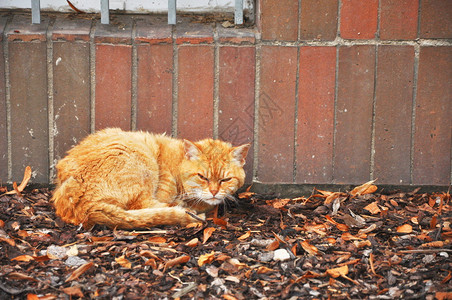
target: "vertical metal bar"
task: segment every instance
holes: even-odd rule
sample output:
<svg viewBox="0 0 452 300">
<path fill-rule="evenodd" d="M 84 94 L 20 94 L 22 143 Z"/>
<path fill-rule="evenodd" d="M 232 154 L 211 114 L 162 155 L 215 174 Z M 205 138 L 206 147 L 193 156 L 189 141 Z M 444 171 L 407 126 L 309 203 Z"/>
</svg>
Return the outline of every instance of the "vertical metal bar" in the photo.
<svg viewBox="0 0 452 300">
<path fill-rule="evenodd" d="M 109 0 L 101 0 L 101 23 L 104 24 L 109 24 Z"/>
<path fill-rule="evenodd" d="M 40 24 L 41 20 L 40 19 L 40 0 L 33 0 L 31 1 L 32 19 L 32 23 L 35 24 Z"/>
<path fill-rule="evenodd" d="M 168 0 L 168 24 L 176 25 L 176 0 Z"/>
<path fill-rule="evenodd" d="M 237 25 L 243 24 L 243 0 L 235 0 L 235 11 L 234 16 L 236 26 Z"/>
</svg>

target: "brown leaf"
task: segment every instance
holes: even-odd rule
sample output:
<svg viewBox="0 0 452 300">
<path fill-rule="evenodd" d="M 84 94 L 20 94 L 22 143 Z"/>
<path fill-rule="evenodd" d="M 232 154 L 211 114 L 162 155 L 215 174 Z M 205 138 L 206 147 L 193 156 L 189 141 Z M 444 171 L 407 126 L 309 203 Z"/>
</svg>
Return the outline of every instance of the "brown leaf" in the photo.
<svg viewBox="0 0 452 300">
<path fill-rule="evenodd" d="M 205 264 L 210 263 L 214 260 L 215 252 L 213 251 L 210 253 L 201 255 L 198 260 L 198 266 L 203 266 Z"/>
<path fill-rule="evenodd" d="M 81 298 L 85 297 L 84 296 L 79 286 L 73 286 L 71 287 L 63 288 L 63 292 L 68 295 L 71 296 L 76 296 Z"/>
<path fill-rule="evenodd" d="M 221 296 L 226 300 L 237 300 L 237 298 L 231 295 L 225 294 Z"/>
<path fill-rule="evenodd" d="M 205 244 L 209 238 L 210 238 L 212 234 L 216 229 L 217 228 L 212 227 L 208 227 L 204 229 L 203 234 L 203 242 L 201 243 Z"/>
<path fill-rule="evenodd" d="M 373 202 L 364 207 L 364 209 L 368 211 L 372 214 L 377 214 L 381 212 L 380 208 L 379 208 L 376 200 L 375 202 Z"/>
<path fill-rule="evenodd" d="M 349 270 L 348 267 L 348 265 L 345 265 L 340 267 L 326 270 L 326 273 L 330 276 L 334 278 L 336 278 L 340 276 L 347 275 Z"/>
<path fill-rule="evenodd" d="M 173 267 L 174 266 L 186 263 L 190 260 L 190 256 L 186 255 L 183 255 L 181 256 L 170 260 L 165 263 L 164 272 L 169 268 Z"/>
<path fill-rule="evenodd" d="M 408 224 L 403 224 L 405 225 L 402 225 L 398 227 L 397 228 L 397 232 L 400 233 L 411 233 L 412 231 L 412 226 Z"/>
<path fill-rule="evenodd" d="M 273 200 L 267 200 L 266 202 L 267 204 L 272 206 L 277 209 L 281 209 L 282 208 L 290 202 L 290 199 L 277 199 Z"/>
<path fill-rule="evenodd" d="M 72 272 L 72 274 L 67 278 L 65 282 L 68 282 L 76 279 L 79 277 L 91 268 L 94 264 L 93 262 L 89 262 L 81 266 Z"/>
<path fill-rule="evenodd" d="M 267 251 L 273 251 L 279 248 L 280 243 L 279 242 L 276 238 L 272 243 L 269 244 L 266 248 Z"/>
<path fill-rule="evenodd" d="M 4 193 L 4 195 L 20 194 L 24 189 L 28 183 L 31 178 L 32 173 L 30 165 L 25 168 L 24 175 L 24 176 L 20 185 L 18 187 L 16 182 L 13 182 L 13 186 L 14 190 Z"/>
<path fill-rule="evenodd" d="M 258 274 L 265 274 L 270 272 L 274 272 L 276 271 L 272 269 L 264 266 L 262 266 L 258 268 L 257 273 Z"/>
<path fill-rule="evenodd" d="M 223 229 L 226 230 L 227 228 L 227 223 L 228 225 L 227 221 L 221 218 L 214 217 L 213 220 L 214 224 L 219 226 Z"/>
<path fill-rule="evenodd" d="M 444 242 L 442 241 L 432 241 L 434 242 L 425 243 L 420 245 L 420 247 L 427 248 L 440 248 L 444 246 Z"/>
<path fill-rule="evenodd" d="M 186 246 L 191 247 L 196 247 L 199 243 L 199 242 L 198 238 L 193 238 L 193 239 L 189 241 L 186 243 L 185 244 Z"/>
<path fill-rule="evenodd" d="M 35 294 L 29 294 L 31 293 L 27 294 L 27 300 L 38 300 L 41 298 Z"/>
<path fill-rule="evenodd" d="M 16 272 L 12 272 L 8 274 L 7 277 L 11 279 L 20 280 L 39 281 L 33 277 L 26 275 L 22 273 Z"/>
<path fill-rule="evenodd" d="M 130 261 L 126 259 L 124 255 L 121 256 L 116 258 L 115 257 L 115 261 L 120 265 L 125 268 L 129 268 L 128 269 L 132 267 L 132 265 Z"/>
<path fill-rule="evenodd" d="M 377 186 L 373 185 L 373 183 L 377 180 L 371 180 L 359 186 L 354 188 L 350 193 L 353 196 L 368 194 L 374 193 L 377 189 Z"/>
<path fill-rule="evenodd" d="M 155 236 L 157 237 L 150 237 L 149 240 L 148 238 L 149 242 L 154 243 L 166 243 L 167 241 L 167 239 L 163 237 Z"/>
<path fill-rule="evenodd" d="M 315 256 L 316 255 L 318 254 L 318 249 L 313 245 L 309 244 L 309 242 L 305 240 L 301 242 L 301 245 L 304 250 L 311 255 Z"/>
<path fill-rule="evenodd" d="M 250 238 L 251 233 L 252 232 L 248 231 L 247 232 L 236 239 L 241 240 L 246 240 L 249 236 Z"/>
<path fill-rule="evenodd" d="M 29 255 L 22 255 L 18 256 L 10 260 L 15 261 L 28 262 L 34 260 L 34 257 L 33 257 Z"/>
</svg>

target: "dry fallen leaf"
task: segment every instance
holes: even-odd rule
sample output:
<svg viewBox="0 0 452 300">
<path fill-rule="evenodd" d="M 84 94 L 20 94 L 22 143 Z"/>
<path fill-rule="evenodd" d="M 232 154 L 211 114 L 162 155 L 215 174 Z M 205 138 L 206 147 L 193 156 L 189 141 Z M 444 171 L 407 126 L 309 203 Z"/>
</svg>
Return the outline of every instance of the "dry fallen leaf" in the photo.
<svg viewBox="0 0 452 300">
<path fill-rule="evenodd" d="M 29 276 L 19 272 L 12 272 L 8 274 L 7 273 L 7 277 L 11 279 L 20 280 L 39 281 L 33 277 Z"/>
<path fill-rule="evenodd" d="M 343 275 L 347 275 L 349 270 L 348 267 L 348 265 L 345 265 L 340 267 L 326 270 L 327 274 L 332 277 L 335 278 L 336 278 Z"/>
<path fill-rule="evenodd" d="M 193 238 L 193 239 L 189 241 L 186 243 L 185 244 L 186 246 L 191 247 L 196 247 L 199 243 L 199 242 L 198 238 Z"/>
<path fill-rule="evenodd" d="M 13 184 L 14 190 L 7 192 L 3 195 L 19 194 L 23 191 L 26 186 L 31 178 L 32 172 L 30 165 L 25 168 L 24 175 L 24 176 L 20 185 L 18 187 L 16 182 L 13 182 Z"/>
<path fill-rule="evenodd" d="M 76 279 L 79 277 L 91 268 L 94 264 L 93 262 L 89 262 L 81 266 L 72 272 L 72 274 L 67 278 L 65 282 L 68 282 Z"/>
<path fill-rule="evenodd" d="M 412 226 L 408 224 L 403 224 L 405 225 L 402 225 L 398 227 L 397 228 L 397 232 L 400 233 L 411 233 L 412 231 Z"/>
<path fill-rule="evenodd" d="M 167 242 L 166 238 L 162 237 L 156 236 L 155 237 L 151 237 L 147 240 L 149 240 L 149 242 L 154 243 L 165 243 Z"/>
<path fill-rule="evenodd" d="M 186 255 L 183 255 L 181 256 L 170 260 L 165 263 L 164 272 L 169 268 L 173 267 L 174 266 L 186 263 L 190 260 L 190 256 Z"/>
<path fill-rule="evenodd" d="M 10 260 L 15 261 L 28 262 L 35 259 L 33 258 L 35 257 L 33 257 L 29 255 L 22 255 L 18 256 Z"/>
<path fill-rule="evenodd" d="M 364 207 L 364 209 L 368 211 L 372 214 L 377 214 L 381 212 L 380 208 L 379 208 L 376 200 L 375 202 L 373 202 Z"/>
<path fill-rule="evenodd" d="M 198 266 L 203 266 L 205 264 L 210 263 L 214 260 L 215 252 L 213 251 L 210 253 L 201 255 L 198 260 Z"/>
<path fill-rule="evenodd" d="M 318 249 L 314 245 L 308 244 L 310 243 L 306 240 L 301 242 L 301 245 L 304 250 L 311 255 L 315 256 L 316 255 L 318 254 Z"/>
<path fill-rule="evenodd" d="M 73 286 L 71 287 L 63 288 L 63 292 L 68 295 L 71 296 L 76 296 L 81 298 L 85 297 L 84 296 L 79 286 Z"/>
<path fill-rule="evenodd" d="M 131 268 L 132 266 L 130 261 L 126 259 L 124 255 L 121 256 L 116 258 L 115 257 L 115 261 L 120 265 L 125 268 Z"/>
<path fill-rule="evenodd" d="M 216 229 L 217 228 L 211 227 L 207 227 L 209 228 L 205 228 L 203 232 L 203 242 L 201 243 L 205 244 L 209 238 L 210 238 L 212 234 Z"/>
<path fill-rule="evenodd" d="M 359 186 L 354 188 L 350 193 L 353 196 L 368 194 L 374 193 L 377 189 L 377 186 L 373 185 L 373 183 L 377 180 L 371 180 Z"/>
<path fill-rule="evenodd" d="M 251 233 L 252 232 L 248 231 L 247 232 L 236 239 L 241 240 L 246 240 L 249 236 L 250 238 Z"/>
</svg>

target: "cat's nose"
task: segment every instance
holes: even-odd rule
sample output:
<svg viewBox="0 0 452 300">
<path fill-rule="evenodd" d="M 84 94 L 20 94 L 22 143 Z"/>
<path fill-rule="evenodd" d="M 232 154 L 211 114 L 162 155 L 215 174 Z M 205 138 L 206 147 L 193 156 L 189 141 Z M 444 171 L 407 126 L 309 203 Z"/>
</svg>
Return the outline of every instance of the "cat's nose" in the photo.
<svg viewBox="0 0 452 300">
<path fill-rule="evenodd" d="M 213 196 L 214 196 L 218 193 L 218 189 L 209 189 L 212 195 Z"/>
</svg>

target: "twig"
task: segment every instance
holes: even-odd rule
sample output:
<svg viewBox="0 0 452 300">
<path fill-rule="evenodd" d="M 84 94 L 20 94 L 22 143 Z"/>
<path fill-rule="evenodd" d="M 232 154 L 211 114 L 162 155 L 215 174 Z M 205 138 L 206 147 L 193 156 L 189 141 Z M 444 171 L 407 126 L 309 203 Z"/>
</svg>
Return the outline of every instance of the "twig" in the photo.
<svg viewBox="0 0 452 300">
<path fill-rule="evenodd" d="M 452 249 L 416 249 L 412 250 L 402 250 L 397 252 L 400 253 L 405 254 L 414 253 L 426 253 L 443 252 L 452 252 Z"/>
</svg>

